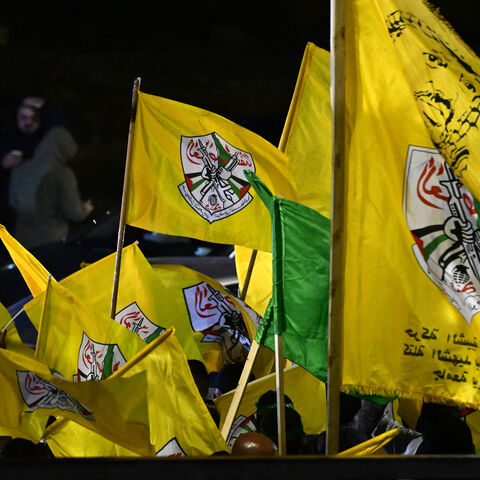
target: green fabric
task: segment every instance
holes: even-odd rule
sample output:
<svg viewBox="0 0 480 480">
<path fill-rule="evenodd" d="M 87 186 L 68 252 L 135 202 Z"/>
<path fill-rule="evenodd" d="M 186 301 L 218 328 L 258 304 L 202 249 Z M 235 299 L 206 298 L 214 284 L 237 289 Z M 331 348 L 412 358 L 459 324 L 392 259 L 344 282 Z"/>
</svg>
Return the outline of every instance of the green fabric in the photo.
<svg viewBox="0 0 480 480">
<path fill-rule="evenodd" d="M 272 297 L 255 338 L 258 343 L 274 350 L 274 334 L 281 334 L 283 339 L 283 353 L 286 358 L 299 365 L 323 381 L 327 381 L 328 349 L 329 260 L 330 254 L 330 220 L 314 210 L 295 202 L 273 196 L 269 190 L 253 172 L 247 171 L 246 176 L 258 195 L 268 208 L 272 221 L 272 236 L 273 278 Z"/>
</svg>

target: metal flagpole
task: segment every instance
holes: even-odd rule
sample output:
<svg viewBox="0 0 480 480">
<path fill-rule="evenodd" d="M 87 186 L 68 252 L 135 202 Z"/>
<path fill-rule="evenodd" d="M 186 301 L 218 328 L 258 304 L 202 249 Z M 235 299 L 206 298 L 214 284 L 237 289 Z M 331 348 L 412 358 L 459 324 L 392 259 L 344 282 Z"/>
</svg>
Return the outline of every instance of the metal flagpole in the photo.
<svg viewBox="0 0 480 480">
<path fill-rule="evenodd" d="M 328 382 L 327 387 L 327 455 L 333 455 L 339 452 L 339 431 L 341 368 L 341 341 L 344 289 L 343 285 L 344 251 L 344 188 L 345 175 L 344 170 L 345 148 L 345 49 L 345 0 L 331 0 L 331 79 L 332 113 L 332 170 L 333 174 L 332 185 L 332 209 L 330 262 L 331 266 L 330 275 L 329 338 Z"/>
<path fill-rule="evenodd" d="M 130 120 L 127 147 L 123 189 L 122 196 L 118 235 L 117 240 L 117 246 L 115 267 L 112 294 L 111 308 L 110 315 L 113 320 L 115 317 L 118 293 L 120 273 L 121 262 L 125 230 L 126 203 L 127 189 L 130 171 L 131 148 L 133 137 L 133 132 L 135 121 L 137 107 L 138 93 L 140 87 L 141 79 L 139 76 L 134 82 L 132 97 Z"/>
</svg>

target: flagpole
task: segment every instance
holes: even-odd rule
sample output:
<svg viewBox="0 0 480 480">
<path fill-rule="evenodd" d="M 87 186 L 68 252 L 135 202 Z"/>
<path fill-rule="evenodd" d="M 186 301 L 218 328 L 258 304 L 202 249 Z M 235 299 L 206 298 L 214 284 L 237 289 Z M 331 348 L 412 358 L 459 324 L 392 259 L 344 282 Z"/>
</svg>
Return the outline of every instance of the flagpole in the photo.
<svg viewBox="0 0 480 480">
<path fill-rule="evenodd" d="M 16 319 L 23 311 L 24 313 L 24 308 L 22 308 L 13 316 L 1 330 L 0 333 L 3 333 Z"/>
<path fill-rule="evenodd" d="M 44 299 L 42 307 L 41 315 L 38 328 L 37 342 L 35 348 L 34 355 L 34 359 L 38 361 L 39 349 L 39 340 L 42 338 L 44 320 L 46 312 L 46 308 L 48 299 L 49 291 L 50 293 L 52 275 L 48 273 L 48 278 L 46 287 L 44 295 Z"/>
<path fill-rule="evenodd" d="M 275 334 L 275 359 L 276 381 L 277 416 L 278 440 L 278 455 L 283 456 L 287 454 L 286 447 L 285 414 L 284 389 L 284 366 L 282 362 L 283 348 L 283 337 L 279 334 Z"/>
<path fill-rule="evenodd" d="M 327 396 L 327 455 L 335 455 L 339 449 L 339 433 L 341 369 L 341 343 L 343 308 L 343 301 L 344 233 L 344 187 L 345 175 L 344 170 L 345 148 L 345 48 L 345 0 L 331 0 L 331 82 L 332 110 L 332 201 L 330 263 L 331 264 L 330 277 L 329 334 L 329 350 Z"/>
<path fill-rule="evenodd" d="M 127 189 L 130 172 L 131 149 L 133 137 L 133 132 L 135 121 L 137 107 L 138 93 L 139 87 L 140 89 L 141 78 L 137 77 L 134 82 L 132 97 L 131 110 L 127 147 L 124 177 L 124 182 L 122 195 L 117 244 L 115 267 L 112 293 L 111 308 L 110 315 L 113 320 L 115 317 L 118 293 L 121 263 L 125 230 L 126 204 Z"/>
</svg>

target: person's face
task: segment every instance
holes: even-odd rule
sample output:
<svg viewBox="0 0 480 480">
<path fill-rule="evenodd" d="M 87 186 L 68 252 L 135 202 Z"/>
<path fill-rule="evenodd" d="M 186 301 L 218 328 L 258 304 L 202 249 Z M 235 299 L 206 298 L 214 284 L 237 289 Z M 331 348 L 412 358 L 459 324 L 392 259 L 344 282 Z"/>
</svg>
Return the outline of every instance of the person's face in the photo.
<svg viewBox="0 0 480 480">
<path fill-rule="evenodd" d="M 17 113 L 17 125 L 19 130 L 26 135 L 30 135 L 36 132 L 39 127 L 39 118 L 37 112 L 33 109 L 29 107 L 20 107 Z"/>
</svg>

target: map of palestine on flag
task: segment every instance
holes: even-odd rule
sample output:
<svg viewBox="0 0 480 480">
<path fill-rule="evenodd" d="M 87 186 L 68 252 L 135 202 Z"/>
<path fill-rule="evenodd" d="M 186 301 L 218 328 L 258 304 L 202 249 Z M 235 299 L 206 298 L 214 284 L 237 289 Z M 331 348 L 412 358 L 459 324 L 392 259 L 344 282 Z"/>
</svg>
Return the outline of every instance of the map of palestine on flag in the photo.
<svg viewBox="0 0 480 480">
<path fill-rule="evenodd" d="M 265 345 L 274 350 L 274 334 L 281 334 L 283 339 L 283 353 L 284 357 L 301 366 L 324 382 L 327 378 L 328 352 L 329 261 L 330 253 L 330 220 L 314 210 L 295 202 L 273 196 L 255 174 L 247 172 L 247 177 L 269 210 L 272 220 L 273 254 L 273 294 L 267 310 L 257 331 L 256 340 L 260 345 Z"/>
<path fill-rule="evenodd" d="M 279 149 L 287 155 L 289 164 L 294 176 L 297 190 L 297 201 L 312 208 L 330 219 L 331 189 L 331 111 L 330 88 L 330 56 L 329 52 L 309 42 L 305 49 L 291 103 L 279 145 Z M 272 271 L 272 258 L 270 253 L 258 251 L 245 301 L 262 316 L 265 311 L 272 293 L 271 285 Z M 236 245 L 235 250 L 235 259 L 238 278 L 242 288 L 250 260 L 252 249 Z"/>
<path fill-rule="evenodd" d="M 343 359 L 342 388 L 360 393 L 403 397 L 441 403 L 450 402 L 463 406 L 480 407 L 480 328 L 478 312 L 480 308 L 480 234 L 474 197 L 479 195 L 478 97 L 480 62 L 449 26 L 435 15 L 424 2 L 405 0 L 353 0 L 346 10 L 346 144 L 345 243 L 343 330 Z"/>
<path fill-rule="evenodd" d="M 133 226 L 166 234 L 189 237 L 216 243 L 244 245 L 253 248 L 267 251 L 271 250 L 271 241 L 268 215 L 261 202 L 252 191 L 244 173 L 248 169 L 258 173 L 273 192 L 282 194 L 287 198 L 295 199 L 295 182 L 286 157 L 274 146 L 256 134 L 220 116 L 205 110 L 138 91 L 138 101 L 127 190 L 126 223 Z"/>
</svg>

